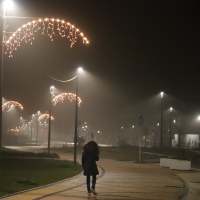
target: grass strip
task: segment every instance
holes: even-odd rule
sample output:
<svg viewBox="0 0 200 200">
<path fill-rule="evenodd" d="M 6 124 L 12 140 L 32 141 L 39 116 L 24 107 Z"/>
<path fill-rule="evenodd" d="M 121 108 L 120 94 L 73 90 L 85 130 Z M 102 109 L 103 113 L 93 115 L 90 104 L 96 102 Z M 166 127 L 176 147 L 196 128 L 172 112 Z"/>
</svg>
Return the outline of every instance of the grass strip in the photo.
<svg viewBox="0 0 200 200">
<path fill-rule="evenodd" d="M 71 177 L 78 174 L 82 171 L 82 167 L 79 165 L 73 165 L 73 162 L 64 160 L 46 159 L 38 159 L 16 158 L 2 157 L 0 160 L 0 197 L 5 195 L 10 194 L 29 189 L 47 184 L 51 183 Z"/>
</svg>

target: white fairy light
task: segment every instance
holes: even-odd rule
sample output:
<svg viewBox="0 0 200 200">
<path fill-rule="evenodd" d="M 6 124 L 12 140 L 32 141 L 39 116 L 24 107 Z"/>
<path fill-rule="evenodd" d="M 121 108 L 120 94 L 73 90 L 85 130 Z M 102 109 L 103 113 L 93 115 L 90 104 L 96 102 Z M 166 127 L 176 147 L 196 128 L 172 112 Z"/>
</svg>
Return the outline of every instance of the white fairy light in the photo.
<svg viewBox="0 0 200 200">
<path fill-rule="evenodd" d="M 55 105 L 59 102 L 62 102 L 63 103 L 66 97 L 70 102 L 76 101 L 76 94 L 72 93 L 62 93 L 54 97 L 52 101 L 53 103 L 53 105 Z M 78 99 L 78 105 L 80 108 L 80 105 L 82 102 L 81 98 L 79 96 Z"/>
<path fill-rule="evenodd" d="M 5 102 L 2 106 L 2 110 L 5 111 L 9 112 L 13 107 L 15 107 L 21 110 L 23 110 L 23 107 L 19 102 L 15 101 L 9 101 Z"/>
<path fill-rule="evenodd" d="M 65 21 L 65 20 L 51 18 L 40 18 L 36 20 L 34 20 L 23 25 L 15 32 L 7 39 L 9 40 L 4 41 L 5 52 L 9 57 L 13 57 L 13 52 L 17 50 L 17 48 L 21 46 L 22 43 L 28 43 L 32 44 L 33 41 L 36 35 L 45 35 L 49 37 L 52 42 L 54 37 L 55 36 L 59 35 L 61 37 L 68 39 L 70 42 L 70 47 L 74 47 L 73 46 L 77 41 L 79 37 L 82 40 L 83 44 L 89 44 L 89 41 L 79 29 L 70 23 Z"/>
<path fill-rule="evenodd" d="M 39 116 L 38 121 L 41 121 L 39 122 L 44 121 L 45 121 L 49 119 L 50 115 L 48 114 L 43 114 Z M 51 120 L 54 120 L 54 118 L 55 117 L 51 116 Z"/>
</svg>

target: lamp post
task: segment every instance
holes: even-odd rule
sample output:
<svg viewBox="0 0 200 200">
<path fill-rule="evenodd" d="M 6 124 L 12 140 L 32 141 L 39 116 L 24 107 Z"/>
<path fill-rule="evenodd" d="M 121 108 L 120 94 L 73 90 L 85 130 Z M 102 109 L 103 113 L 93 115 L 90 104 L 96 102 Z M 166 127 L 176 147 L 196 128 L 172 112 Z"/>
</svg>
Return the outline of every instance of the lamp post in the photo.
<svg viewBox="0 0 200 200">
<path fill-rule="evenodd" d="M 30 140 L 30 144 L 32 144 L 32 138 L 33 126 L 33 122 L 35 115 L 36 114 L 32 114 L 31 123 L 31 129 Z"/>
<path fill-rule="evenodd" d="M 135 126 L 133 125 L 130 127 L 133 129 L 132 138 L 132 146 L 134 146 L 134 130 Z"/>
<path fill-rule="evenodd" d="M 38 138 L 39 130 L 39 126 L 38 122 L 39 120 L 39 116 L 41 113 L 39 110 L 36 115 L 37 116 L 36 127 L 36 145 L 38 145 Z"/>
<path fill-rule="evenodd" d="M 77 143 L 78 135 L 77 137 L 78 133 L 78 98 L 79 92 L 78 88 L 79 90 L 78 85 L 79 73 L 83 70 L 80 66 L 77 70 L 76 79 L 76 93 L 75 108 L 75 125 L 74 140 L 74 166 L 77 162 Z"/>
<path fill-rule="evenodd" d="M 49 101 L 49 122 L 48 137 L 48 153 L 50 153 L 50 149 L 51 135 L 51 125 L 52 111 L 52 93 L 55 88 L 54 86 L 50 86 L 50 90 Z"/>
<path fill-rule="evenodd" d="M 88 130 L 87 122 L 84 122 L 84 125 L 82 126 L 83 134 L 85 142 L 87 142 L 88 134 L 87 128 Z"/>
<path fill-rule="evenodd" d="M 1 31 L 0 37 L 1 47 L 1 55 L 0 72 L 0 106 L 1 104 L 0 109 L 0 150 L 1 152 L 2 144 L 2 100 L 3 94 L 2 96 L 3 90 L 3 64 L 4 46 L 3 42 L 4 42 L 5 26 L 6 22 L 5 20 L 5 16 L 7 5 L 6 1 L 2 2 L 1 9 L 1 22 L 2 20 L 0 29 Z"/>
<path fill-rule="evenodd" d="M 160 124 L 158 121 L 156 124 L 156 128 L 154 140 L 154 146 L 156 149 L 158 141 L 157 138 L 159 134 Z"/>
<path fill-rule="evenodd" d="M 142 143 L 143 129 L 143 117 L 141 114 L 139 117 L 140 132 L 139 147 L 139 161 L 141 164 L 142 160 Z"/>
<path fill-rule="evenodd" d="M 0 24 L 1 24 L 0 31 L 0 35 L 1 49 L 1 53 L 0 70 L 0 106 L 1 104 L 0 109 L 0 151 L 1 153 L 2 145 L 2 133 L 3 129 L 2 120 L 2 107 L 3 89 L 3 75 L 4 57 L 4 42 L 6 30 L 6 11 L 11 8 L 14 7 L 14 4 L 12 0 L 4 0 L 3 2 L 2 0 L 0 15 L 1 13 L 1 20 L 2 22 Z"/>
<path fill-rule="evenodd" d="M 198 147 L 200 147 L 200 132 L 199 135 Z M 197 120 L 199 123 L 200 119 L 200 115 L 197 116 Z"/>
<path fill-rule="evenodd" d="M 172 146 L 172 119 L 173 111 L 173 107 L 170 107 L 170 130 L 169 141 L 170 149 Z"/>
<path fill-rule="evenodd" d="M 99 130 L 97 130 L 97 141 L 99 145 L 102 141 L 101 140 L 101 136 L 102 132 Z"/>
<path fill-rule="evenodd" d="M 160 93 L 161 101 L 161 111 L 160 115 L 161 113 L 160 120 L 160 149 L 162 153 L 163 147 L 163 100 L 164 92 L 162 92 Z"/>
<path fill-rule="evenodd" d="M 31 131 L 32 127 L 31 128 L 32 124 L 31 122 L 28 122 L 28 135 L 30 135 L 29 142 L 30 140 L 30 144 L 31 142 L 32 130 Z"/>
</svg>

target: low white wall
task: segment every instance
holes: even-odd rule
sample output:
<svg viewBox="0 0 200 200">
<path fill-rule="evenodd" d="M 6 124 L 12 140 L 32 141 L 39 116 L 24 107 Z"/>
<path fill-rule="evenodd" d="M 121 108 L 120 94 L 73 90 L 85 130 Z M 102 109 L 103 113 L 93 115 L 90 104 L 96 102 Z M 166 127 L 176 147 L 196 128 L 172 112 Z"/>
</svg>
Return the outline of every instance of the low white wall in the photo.
<svg viewBox="0 0 200 200">
<path fill-rule="evenodd" d="M 191 161 L 183 160 L 174 159 L 164 158 L 160 158 L 160 166 L 169 167 L 170 169 L 185 170 L 191 170 Z"/>
<path fill-rule="evenodd" d="M 164 158 L 160 158 L 160 166 L 166 167 L 170 167 L 172 161 L 170 161 L 174 159 Z"/>
<path fill-rule="evenodd" d="M 171 162 L 170 169 L 185 170 L 191 170 L 191 161 L 181 160 L 173 160 L 175 161 Z"/>
</svg>

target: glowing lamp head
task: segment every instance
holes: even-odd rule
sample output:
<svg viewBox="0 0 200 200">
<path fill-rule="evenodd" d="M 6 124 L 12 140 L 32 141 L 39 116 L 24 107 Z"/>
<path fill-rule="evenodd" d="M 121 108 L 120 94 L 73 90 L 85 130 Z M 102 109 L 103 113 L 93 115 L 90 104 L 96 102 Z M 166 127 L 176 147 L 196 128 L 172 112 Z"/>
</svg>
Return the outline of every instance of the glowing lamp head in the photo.
<svg viewBox="0 0 200 200">
<path fill-rule="evenodd" d="M 198 115 L 197 118 L 198 121 L 200 121 L 200 115 Z"/>
<path fill-rule="evenodd" d="M 4 0 L 3 3 L 3 9 L 4 11 L 11 10 L 14 8 L 14 2 L 11 0 Z"/>
<path fill-rule="evenodd" d="M 170 112 L 172 112 L 173 111 L 173 107 L 170 107 Z"/>
<path fill-rule="evenodd" d="M 161 99 L 162 97 L 163 99 L 164 93 L 165 92 L 160 92 Z"/>
<path fill-rule="evenodd" d="M 83 72 L 83 68 L 81 67 L 79 67 L 77 71 L 78 73 L 82 73 Z"/>
<path fill-rule="evenodd" d="M 50 91 L 54 90 L 55 88 L 55 86 L 50 86 Z"/>
</svg>

